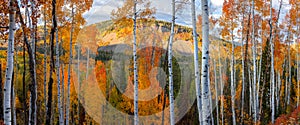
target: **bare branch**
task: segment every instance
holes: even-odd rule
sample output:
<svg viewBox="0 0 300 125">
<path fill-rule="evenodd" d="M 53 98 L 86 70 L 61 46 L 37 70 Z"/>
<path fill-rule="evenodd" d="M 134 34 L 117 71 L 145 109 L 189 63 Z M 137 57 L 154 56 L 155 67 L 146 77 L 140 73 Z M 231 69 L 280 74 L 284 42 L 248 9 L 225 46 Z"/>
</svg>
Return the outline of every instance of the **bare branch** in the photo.
<svg viewBox="0 0 300 125">
<path fill-rule="evenodd" d="M 8 26 L 0 26 L 0 28 L 6 29 L 10 29 L 9 28 Z"/>
</svg>

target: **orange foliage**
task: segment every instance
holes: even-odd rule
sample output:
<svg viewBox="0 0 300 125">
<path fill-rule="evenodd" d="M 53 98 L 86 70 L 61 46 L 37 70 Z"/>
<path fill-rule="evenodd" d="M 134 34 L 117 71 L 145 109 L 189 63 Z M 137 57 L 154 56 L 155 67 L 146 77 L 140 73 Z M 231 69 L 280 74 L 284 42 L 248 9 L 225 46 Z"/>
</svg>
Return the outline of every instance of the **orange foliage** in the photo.
<svg viewBox="0 0 300 125">
<path fill-rule="evenodd" d="M 98 84 L 98 85 L 104 94 L 106 91 L 106 83 L 107 77 L 106 73 L 105 64 L 101 61 L 97 61 L 95 67 L 95 73 Z"/>
<path fill-rule="evenodd" d="M 297 106 L 299 107 L 295 109 L 292 113 L 284 115 L 282 115 L 276 119 L 276 120 L 274 124 L 275 125 L 279 125 L 294 124 L 299 124 L 300 116 L 300 106 Z"/>
</svg>

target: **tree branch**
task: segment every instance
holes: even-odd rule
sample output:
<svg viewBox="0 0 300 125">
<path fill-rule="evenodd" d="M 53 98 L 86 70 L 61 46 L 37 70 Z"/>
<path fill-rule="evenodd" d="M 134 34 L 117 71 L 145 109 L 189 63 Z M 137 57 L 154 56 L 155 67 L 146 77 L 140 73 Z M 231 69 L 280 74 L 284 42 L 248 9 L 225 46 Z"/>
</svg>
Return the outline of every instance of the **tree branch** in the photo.
<svg viewBox="0 0 300 125">
<path fill-rule="evenodd" d="M 8 26 L 0 26 L 0 28 L 6 29 L 10 29 L 9 28 Z"/>
</svg>

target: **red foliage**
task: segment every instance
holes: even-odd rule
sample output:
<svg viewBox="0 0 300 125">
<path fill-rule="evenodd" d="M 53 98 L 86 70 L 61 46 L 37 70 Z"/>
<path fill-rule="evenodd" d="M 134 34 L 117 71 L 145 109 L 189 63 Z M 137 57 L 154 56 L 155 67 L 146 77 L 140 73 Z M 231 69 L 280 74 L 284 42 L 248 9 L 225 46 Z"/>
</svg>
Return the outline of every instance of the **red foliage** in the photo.
<svg viewBox="0 0 300 125">
<path fill-rule="evenodd" d="M 276 119 L 275 124 L 273 125 L 281 125 L 292 124 L 294 125 L 299 124 L 300 116 L 300 106 L 297 106 L 299 107 L 295 109 L 292 113 L 288 114 L 282 115 Z"/>
</svg>

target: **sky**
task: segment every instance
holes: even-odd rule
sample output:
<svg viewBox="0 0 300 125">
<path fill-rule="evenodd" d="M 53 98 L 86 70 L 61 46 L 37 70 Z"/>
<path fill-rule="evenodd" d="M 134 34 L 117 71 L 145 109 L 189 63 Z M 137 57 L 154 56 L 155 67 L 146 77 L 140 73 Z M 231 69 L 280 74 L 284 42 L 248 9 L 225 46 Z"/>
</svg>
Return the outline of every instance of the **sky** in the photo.
<svg viewBox="0 0 300 125">
<path fill-rule="evenodd" d="M 117 9 L 117 7 L 120 7 L 124 4 L 122 3 L 126 0 L 94 0 L 92 7 L 89 11 L 84 14 L 84 16 L 87 21 L 87 25 L 107 20 L 110 20 L 110 15 L 112 11 Z M 170 23 L 171 19 L 171 0 L 150 0 L 151 2 L 151 6 L 157 8 L 155 16 L 157 20 L 169 21 Z M 179 24 L 189 26 L 191 25 L 191 18 L 190 5 L 186 5 L 186 7 L 182 10 L 176 13 L 176 18 L 177 16 L 176 23 Z M 222 7 L 224 0 L 209 0 L 209 6 L 211 7 L 210 12 L 213 16 L 220 16 L 222 12 Z M 196 0 L 196 14 L 202 14 L 200 13 L 201 11 L 200 6 L 201 0 Z M 284 4 L 283 8 L 282 15 L 284 15 L 284 12 L 289 9 L 289 6 L 286 6 L 288 4 L 288 0 L 283 0 Z M 278 8 L 279 2 L 279 0 L 273 0 L 273 6 L 275 9 Z"/>
<path fill-rule="evenodd" d="M 87 12 L 83 15 L 87 20 L 87 24 L 91 24 L 107 20 L 111 19 L 110 18 L 110 14 L 112 10 L 117 9 L 117 7 L 120 7 L 124 4 L 122 3 L 126 0 L 94 0 L 92 8 Z M 157 10 L 155 16 L 157 20 L 170 21 L 171 19 L 171 0 L 150 0 L 151 2 L 151 6 L 155 7 Z M 177 13 L 177 18 L 176 22 L 179 24 L 186 25 L 191 25 L 191 15 L 189 5 L 185 5 L 187 6 L 182 10 Z M 224 0 L 211 0 L 212 6 L 218 10 L 214 12 L 220 13 L 221 11 L 222 5 Z M 201 0 L 196 0 L 196 6 L 197 12 L 195 13 L 199 14 L 200 10 L 200 6 Z"/>
<path fill-rule="evenodd" d="M 222 3 L 223 5 L 224 0 L 211 0 L 211 3 L 216 6 L 222 6 Z"/>
</svg>

